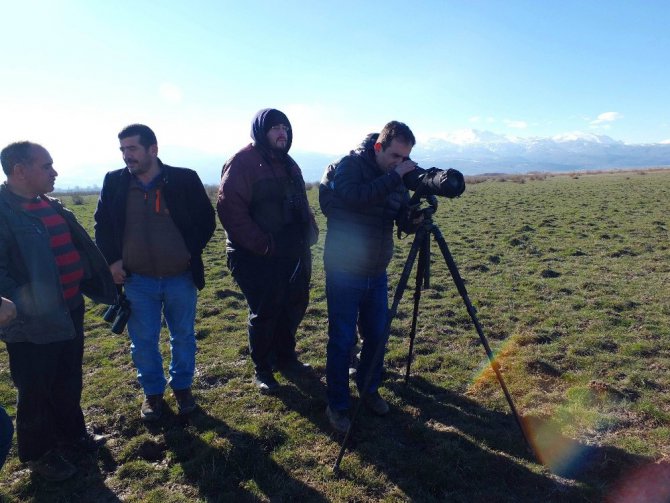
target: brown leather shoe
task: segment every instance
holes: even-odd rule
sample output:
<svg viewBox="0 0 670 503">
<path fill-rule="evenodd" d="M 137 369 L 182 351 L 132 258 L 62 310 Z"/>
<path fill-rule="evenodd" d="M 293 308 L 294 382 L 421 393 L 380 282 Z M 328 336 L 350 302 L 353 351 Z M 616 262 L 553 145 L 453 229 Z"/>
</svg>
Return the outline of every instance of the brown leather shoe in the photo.
<svg viewBox="0 0 670 503">
<path fill-rule="evenodd" d="M 188 414 L 192 412 L 196 409 L 197 405 L 195 399 L 193 395 L 190 387 L 185 389 L 179 390 L 173 390 L 174 395 L 178 406 L 178 410 L 179 414 L 184 415 Z"/>
<path fill-rule="evenodd" d="M 162 393 L 159 395 L 146 395 L 141 407 L 141 417 L 144 421 L 149 422 L 153 422 L 158 420 L 162 416 L 164 402 Z"/>
</svg>

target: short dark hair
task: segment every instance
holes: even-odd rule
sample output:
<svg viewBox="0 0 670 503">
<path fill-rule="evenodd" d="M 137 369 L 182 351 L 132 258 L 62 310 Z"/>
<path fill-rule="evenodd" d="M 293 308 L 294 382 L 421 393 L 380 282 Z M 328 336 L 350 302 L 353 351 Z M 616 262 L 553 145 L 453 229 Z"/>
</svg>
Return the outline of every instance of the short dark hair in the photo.
<svg viewBox="0 0 670 503">
<path fill-rule="evenodd" d="M 21 163 L 28 163 L 32 160 L 31 149 L 35 144 L 28 141 L 18 141 L 20 142 L 15 142 L 5 147 L 0 154 L 0 160 L 4 173 L 9 177 L 13 172 L 15 165 Z"/>
<path fill-rule="evenodd" d="M 153 145 L 157 145 L 157 139 L 155 134 L 148 126 L 141 124 L 132 124 L 125 127 L 118 135 L 118 139 L 121 140 L 133 136 L 139 135 L 139 142 L 145 149 Z"/>
<path fill-rule="evenodd" d="M 384 126 L 379 135 L 377 142 L 381 143 L 383 149 L 385 150 L 391 143 L 395 139 L 402 143 L 414 146 L 416 142 L 414 135 L 407 125 L 398 121 L 391 121 Z"/>
</svg>

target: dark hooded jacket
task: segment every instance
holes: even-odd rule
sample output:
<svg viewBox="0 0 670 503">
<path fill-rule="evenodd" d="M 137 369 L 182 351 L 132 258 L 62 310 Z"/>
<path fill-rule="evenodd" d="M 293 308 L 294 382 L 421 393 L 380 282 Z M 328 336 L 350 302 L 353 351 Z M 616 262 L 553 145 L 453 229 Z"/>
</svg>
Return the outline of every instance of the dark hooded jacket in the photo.
<svg viewBox="0 0 670 503">
<path fill-rule="evenodd" d="M 395 171 L 384 172 L 377 166 L 373 147 L 378 135 L 372 134 L 367 136 L 359 148 L 327 168 L 320 185 L 320 205 L 327 218 L 327 231 L 324 254 L 324 264 L 327 271 L 334 270 L 368 276 L 376 276 L 385 272 L 393 253 L 393 230 L 395 221 L 403 232 L 411 233 L 416 230 L 410 219 L 407 206 L 409 194 L 400 177 Z"/>
<path fill-rule="evenodd" d="M 270 147 L 266 135 L 272 125 L 282 123 L 290 127 L 288 120 L 284 114 L 274 109 L 266 109 L 259 112 L 253 122 L 251 134 L 254 142 L 241 150 L 224 164 L 217 205 L 218 216 L 227 234 L 227 250 L 247 252 L 257 255 L 297 258 L 307 252 L 318 236 L 318 227 L 307 201 L 304 181 L 299 167 L 288 154 L 292 139 L 292 130 L 287 133 L 287 146 L 284 152 Z"/>
</svg>

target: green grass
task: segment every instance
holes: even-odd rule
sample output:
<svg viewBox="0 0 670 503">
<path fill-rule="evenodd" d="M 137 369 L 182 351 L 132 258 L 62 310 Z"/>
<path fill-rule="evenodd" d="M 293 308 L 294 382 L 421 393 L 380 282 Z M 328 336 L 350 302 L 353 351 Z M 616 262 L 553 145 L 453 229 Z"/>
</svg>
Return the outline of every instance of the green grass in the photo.
<svg viewBox="0 0 670 503">
<path fill-rule="evenodd" d="M 362 411 L 339 478 L 331 473 L 341 439 L 331 434 L 325 415 L 325 354 L 327 327 L 322 256 L 326 222 L 317 210 L 322 235 L 316 246 L 310 306 L 297 336 L 301 357 L 316 368 L 314 377 L 294 381 L 278 376 L 283 387 L 276 397 L 260 396 L 251 383 L 252 369 L 246 342 L 246 305 L 226 267 L 224 232 L 219 228 L 206 251 L 207 286 L 200 294 L 196 324 L 199 352 L 194 392 L 202 408 L 186 424 L 171 413 L 157 425 L 144 425 L 139 418 L 141 394 L 129 354 L 127 335 L 113 335 L 101 318 L 105 307 L 88 303 L 83 406 L 90 426 L 110 437 L 97 457 L 74 457 L 81 474 L 64 484 L 49 485 L 31 477 L 12 452 L 0 476 L 0 494 L 9 501 L 136 501 L 140 502 L 233 501 L 598 501 L 623 495 L 642 487 L 658 501 L 668 499 L 670 442 L 670 235 L 670 171 L 496 179 L 470 185 L 461 199 L 441 200 L 435 219 L 451 249 L 487 337 L 543 465 L 528 452 L 470 320 L 435 244 L 430 289 L 423 292 L 410 384 L 403 384 L 415 278 L 411 279 L 393 326 L 382 393 L 392 405 L 392 415 L 380 419 Z M 0 355 L 0 399 L 13 415 L 15 398 L 4 350 Z M 411 237 L 396 242 L 396 255 L 389 270 L 391 288 L 397 284 L 411 241 Z M 90 230 L 96 196 L 85 196 L 82 204 L 72 204 L 65 195 L 64 200 Z M 317 209 L 316 190 L 309 190 L 311 204 Z M 170 352 L 164 337 L 162 349 L 166 358 Z"/>
</svg>

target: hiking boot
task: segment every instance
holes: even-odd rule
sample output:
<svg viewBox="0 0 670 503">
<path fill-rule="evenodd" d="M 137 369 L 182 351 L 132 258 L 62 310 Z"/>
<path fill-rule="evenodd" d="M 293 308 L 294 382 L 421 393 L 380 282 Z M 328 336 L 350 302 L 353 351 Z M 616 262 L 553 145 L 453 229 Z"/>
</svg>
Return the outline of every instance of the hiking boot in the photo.
<svg viewBox="0 0 670 503">
<path fill-rule="evenodd" d="M 162 414 L 164 401 L 162 393 L 155 395 L 146 395 L 141 407 L 141 417 L 144 421 L 148 422 L 152 422 L 156 421 L 160 418 Z"/>
<path fill-rule="evenodd" d="M 195 399 L 193 395 L 190 387 L 185 389 L 179 390 L 173 390 L 174 395 L 178 406 L 178 410 L 179 414 L 184 415 L 189 414 L 194 411 L 197 405 Z"/>
<path fill-rule="evenodd" d="M 350 420 L 347 415 L 347 411 L 340 411 L 332 410 L 329 405 L 326 409 L 326 414 L 328 418 L 330 424 L 332 428 L 338 432 L 343 434 L 347 432 L 351 424 Z"/>
<path fill-rule="evenodd" d="M 37 460 L 28 462 L 30 470 L 49 482 L 59 482 L 71 478 L 77 471 L 76 467 L 73 465 L 54 450 L 50 450 Z"/>
<path fill-rule="evenodd" d="M 365 395 L 364 400 L 365 405 L 375 414 L 381 416 L 388 414 L 389 410 L 388 404 L 380 395 L 378 391 L 374 391 L 376 392 L 371 392 Z"/>
<path fill-rule="evenodd" d="M 279 388 L 279 384 L 271 373 L 257 373 L 255 376 L 253 381 L 261 393 L 266 394 L 272 394 L 276 392 Z"/>
<path fill-rule="evenodd" d="M 290 373 L 299 374 L 307 372 L 312 370 L 312 366 L 310 364 L 302 362 L 296 358 L 291 360 L 279 362 L 277 365 L 278 370 L 283 373 Z"/>
</svg>

